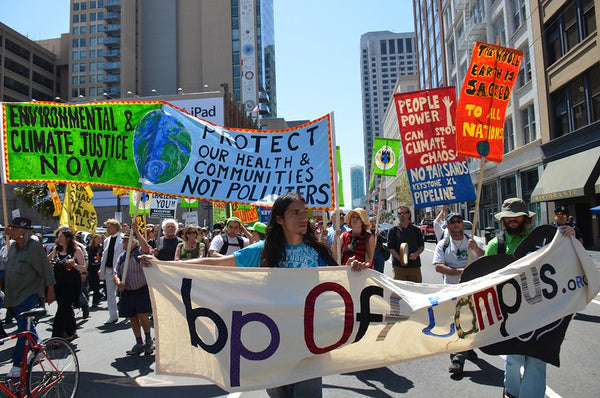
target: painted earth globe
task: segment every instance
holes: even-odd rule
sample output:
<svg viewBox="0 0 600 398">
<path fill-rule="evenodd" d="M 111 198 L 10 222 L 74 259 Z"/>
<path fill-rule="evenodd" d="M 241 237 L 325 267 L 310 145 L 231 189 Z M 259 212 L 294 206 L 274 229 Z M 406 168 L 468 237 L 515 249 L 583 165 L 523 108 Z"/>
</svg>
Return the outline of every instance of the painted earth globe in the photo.
<svg viewBox="0 0 600 398">
<path fill-rule="evenodd" d="M 140 177 L 150 183 L 157 184 L 166 182 L 177 176 L 186 166 L 190 158 L 192 144 L 190 134 L 182 122 L 160 109 L 146 113 L 139 122 L 135 129 L 133 142 L 134 158 Z"/>
</svg>

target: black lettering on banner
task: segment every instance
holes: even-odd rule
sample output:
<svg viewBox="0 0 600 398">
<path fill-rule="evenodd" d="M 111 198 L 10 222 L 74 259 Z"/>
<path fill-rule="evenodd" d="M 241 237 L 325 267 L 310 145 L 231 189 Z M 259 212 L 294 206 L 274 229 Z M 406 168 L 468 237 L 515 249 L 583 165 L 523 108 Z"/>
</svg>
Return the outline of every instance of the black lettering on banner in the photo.
<svg viewBox="0 0 600 398">
<path fill-rule="evenodd" d="M 502 316 L 504 317 L 501 323 L 500 330 L 501 334 L 505 337 L 509 336 L 506 330 L 506 323 L 508 318 L 508 314 L 512 314 L 516 313 L 519 309 L 521 305 L 522 300 L 521 291 L 521 287 L 516 279 L 511 279 L 507 281 L 497 285 L 498 299 Z M 512 305 L 507 304 L 504 299 L 505 298 L 504 287 L 512 286 L 514 290 L 515 300 L 514 304 Z"/>
</svg>

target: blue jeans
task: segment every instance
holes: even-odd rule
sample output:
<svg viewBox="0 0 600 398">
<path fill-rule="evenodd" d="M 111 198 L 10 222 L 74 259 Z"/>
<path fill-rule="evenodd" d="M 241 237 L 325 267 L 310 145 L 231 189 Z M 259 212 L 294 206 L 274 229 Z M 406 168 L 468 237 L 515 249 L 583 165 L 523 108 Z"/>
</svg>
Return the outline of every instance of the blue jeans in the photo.
<svg viewBox="0 0 600 398">
<path fill-rule="evenodd" d="M 505 372 L 504 383 L 506 392 L 515 397 L 528 398 L 544 398 L 546 385 L 546 363 L 539 359 L 533 357 L 521 355 L 507 355 L 505 362 Z M 520 370 L 522 365 L 524 369 L 523 377 L 521 377 Z"/>
<path fill-rule="evenodd" d="M 375 251 L 374 256 L 373 265 L 373 269 L 383 274 L 384 272 L 385 262 L 383 253 Z"/>
<path fill-rule="evenodd" d="M 9 309 L 17 321 L 17 332 L 27 331 L 27 319 L 17 316 L 22 312 L 30 310 L 36 307 L 39 300 L 38 295 L 31 295 L 18 305 Z M 19 367 L 24 358 L 24 348 L 26 339 L 23 337 L 18 338 L 12 354 L 13 365 Z M 37 340 L 38 338 L 37 331 L 32 323 L 30 330 L 34 335 Z"/>
<path fill-rule="evenodd" d="M 322 398 L 322 377 L 306 380 L 291 384 L 265 390 L 270 398 L 302 398 L 306 397 L 315 398 Z"/>
</svg>

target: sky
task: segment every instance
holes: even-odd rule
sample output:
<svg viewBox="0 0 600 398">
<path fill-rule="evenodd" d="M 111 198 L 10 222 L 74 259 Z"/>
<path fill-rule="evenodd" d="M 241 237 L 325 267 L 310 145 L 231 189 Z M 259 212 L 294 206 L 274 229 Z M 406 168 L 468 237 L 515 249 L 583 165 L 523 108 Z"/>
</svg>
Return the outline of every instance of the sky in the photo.
<svg viewBox="0 0 600 398">
<path fill-rule="evenodd" d="M 360 85 L 360 38 L 363 33 L 378 31 L 388 31 L 399 33 L 414 31 L 412 0 L 402 0 L 274 0 L 275 43 L 277 94 L 277 116 L 290 120 L 314 120 L 333 110 L 336 142 L 341 149 L 341 160 L 343 173 L 345 208 L 351 208 L 350 179 L 350 166 L 363 164 L 362 99 Z M 58 37 L 69 30 L 69 0 L 0 0 L 0 21 L 33 40 L 38 40 Z"/>
</svg>

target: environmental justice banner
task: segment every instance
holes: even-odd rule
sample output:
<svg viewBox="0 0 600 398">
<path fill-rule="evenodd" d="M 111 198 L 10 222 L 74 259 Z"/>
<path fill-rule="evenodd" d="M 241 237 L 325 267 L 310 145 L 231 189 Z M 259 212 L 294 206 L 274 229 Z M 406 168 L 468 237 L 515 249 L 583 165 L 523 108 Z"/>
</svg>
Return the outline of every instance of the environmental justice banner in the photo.
<svg viewBox="0 0 600 398">
<path fill-rule="evenodd" d="M 468 165 L 464 156 L 459 156 L 456 149 L 456 128 L 454 124 L 454 118 L 456 107 L 455 87 L 443 87 L 433 89 L 393 94 L 396 107 L 405 164 L 415 208 L 421 208 L 458 202 L 473 201 L 476 197 Z"/>
<path fill-rule="evenodd" d="M 516 261 L 498 271 L 458 285 L 418 284 L 395 280 L 375 271 L 356 272 L 345 266 L 333 267 L 288 269 L 282 268 L 235 268 L 191 265 L 179 262 L 157 262 L 144 270 L 150 288 L 156 332 L 157 373 L 204 377 L 228 391 L 254 390 L 287 384 L 315 377 L 381 367 L 430 355 L 464 351 L 516 337 L 584 309 L 600 290 L 600 276 L 583 247 L 575 239 L 556 234 L 555 239 L 547 246 Z"/>
<path fill-rule="evenodd" d="M 523 56 L 524 51 L 481 42 L 477 42 L 474 47 L 470 65 L 465 76 L 457 108 L 456 118 L 457 134 L 457 150 L 460 155 L 472 157 L 483 157 L 491 161 L 501 163 L 503 159 L 504 147 L 504 124 L 506 111 Z"/>
<path fill-rule="evenodd" d="M 48 181 L 53 182 L 72 182 L 113 187 L 121 187 L 192 198 L 247 203 L 273 202 L 273 198 L 289 191 L 302 193 L 309 207 L 332 209 L 333 157 L 330 114 L 292 129 L 271 131 L 230 129 L 214 125 L 190 115 L 164 102 L 109 102 L 72 105 L 38 102 L 25 103 L 2 103 L 2 142 L 5 181 L 11 183 Z"/>
<path fill-rule="evenodd" d="M 96 233 L 97 223 L 97 215 L 94 207 L 92 203 L 93 192 L 89 186 L 74 184 L 66 184 L 65 192 L 62 206 L 60 214 L 60 224 L 69 226 L 76 231 L 82 231 L 92 233 Z"/>
</svg>

